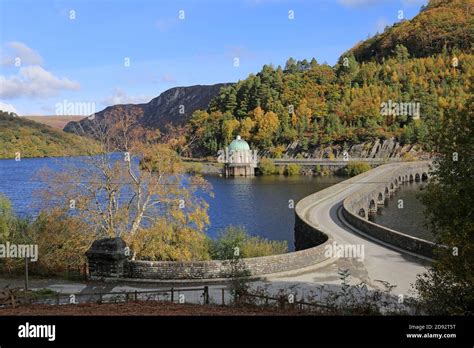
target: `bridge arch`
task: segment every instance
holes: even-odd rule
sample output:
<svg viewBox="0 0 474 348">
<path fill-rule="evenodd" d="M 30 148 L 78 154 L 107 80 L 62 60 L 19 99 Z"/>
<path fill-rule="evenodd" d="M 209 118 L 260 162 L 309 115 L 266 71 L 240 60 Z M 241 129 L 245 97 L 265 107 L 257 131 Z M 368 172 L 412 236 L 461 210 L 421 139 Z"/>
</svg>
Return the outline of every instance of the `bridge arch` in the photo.
<svg viewBox="0 0 474 348">
<path fill-rule="evenodd" d="M 377 205 L 375 201 L 375 199 L 370 199 L 369 204 L 369 213 L 375 213 L 377 210 Z"/>
<path fill-rule="evenodd" d="M 364 208 L 360 208 L 358 214 L 361 217 L 365 219 L 367 219 L 367 217 L 366 212 Z"/>
<path fill-rule="evenodd" d="M 421 177 L 419 173 L 416 173 L 415 176 L 415 182 L 420 182 L 421 181 Z"/>
<path fill-rule="evenodd" d="M 409 182 L 413 182 L 414 181 L 414 177 L 412 173 L 410 173 L 409 178 Z"/>
<path fill-rule="evenodd" d="M 378 195 L 377 199 L 377 203 L 380 205 L 383 205 L 385 200 L 384 197 L 383 193 L 381 192 L 379 192 Z"/>
<path fill-rule="evenodd" d="M 425 172 L 423 172 L 421 176 L 421 180 L 424 181 L 428 180 L 428 174 Z"/>
</svg>

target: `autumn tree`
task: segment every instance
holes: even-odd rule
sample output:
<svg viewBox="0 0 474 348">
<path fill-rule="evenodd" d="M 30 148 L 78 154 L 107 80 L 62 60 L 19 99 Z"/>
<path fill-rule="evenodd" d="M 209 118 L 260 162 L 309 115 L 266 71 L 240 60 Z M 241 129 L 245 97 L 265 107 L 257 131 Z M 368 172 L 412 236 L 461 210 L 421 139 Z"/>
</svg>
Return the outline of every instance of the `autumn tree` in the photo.
<svg viewBox="0 0 474 348">
<path fill-rule="evenodd" d="M 257 133 L 255 137 L 257 141 L 261 143 L 265 146 L 270 146 L 273 142 L 275 136 L 279 128 L 279 121 L 277 115 L 273 112 L 269 111 L 263 115 L 260 114 L 256 120 L 257 126 Z"/>
<path fill-rule="evenodd" d="M 42 178 L 48 185 L 39 193 L 43 198 L 44 206 L 58 207 L 87 222 L 89 227 L 97 237 L 122 237 L 133 247 L 134 257 L 152 258 L 157 255 L 166 259 L 173 258 L 181 259 L 175 252 L 166 257 L 161 253 L 146 254 L 152 246 L 143 247 L 145 240 L 150 238 L 150 230 L 160 234 L 160 227 L 166 226 L 180 236 L 180 246 L 183 250 L 182 259 L 188 259 L 207 258 L 203 253 L 184 252 L 187 237 L 191 240 L 200 239 L 208 222 L 207 210 L 208 206 L 204 199 L 196 195 L 199 190 L 208 190 L 208 185 L 201 176 L 187 176 L 178 154 L 165 145 L 158 143 L 154 132 L 149 132 L 137 125 L 136 116 L 120 113 L 101 119 L 92 121 L 88 126 L 94 128 L 94 134 L 102 148 L 101 154 L 87 157 L 67 170 L 60 172 L 42 172 Z M 171 249 L 177 242 L 169 238 L 157 237 L 154 241 L 168 242 Z"/>
<path fill-rule="evenodd" d="M 255 126 L 255 121 L 254 121 L 249 117 L 245 117 L 240 123 L 240 135 L 241 135 L 243 139 L 247 139 L 247 140 L 251 139 L 252 133 Z"/>
<path fill-rule="evenodd" d="M 439 243 L 447 247 L 437 250 L 437 258 L 426 273 L 418 277 L 416 284 L 424 310 L 432 314 L 472 314 L 474 309 L 474 184 L 473 176 L 474 170 L 473 160 L 474 148 L 474 138 L 472 134 L 474 127 L 474 98 L 460 110 L 452 108 L 443 120 L 441 131 L 433 136 L 439 155 L 434 164 L 433 178 L 422 196 L 430 226 Z"/>
</svg>

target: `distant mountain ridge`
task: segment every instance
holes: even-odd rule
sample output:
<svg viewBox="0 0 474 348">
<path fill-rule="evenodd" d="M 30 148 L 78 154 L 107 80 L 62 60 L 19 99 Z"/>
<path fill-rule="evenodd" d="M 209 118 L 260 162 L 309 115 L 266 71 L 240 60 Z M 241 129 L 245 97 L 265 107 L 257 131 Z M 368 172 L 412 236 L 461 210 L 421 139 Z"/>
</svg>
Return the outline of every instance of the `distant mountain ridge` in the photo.
<svg viewBox="0 0 474 348">
<path fill-rule="evenodd" d="M 110 106 L 99 112 L 95 113 L 95 117 L 99 120 L 104 118 L 120 109 L 120 112 L 127 113 L 134 116 L 140 125 L 146 128 L 157 129 L 164 131 L 167 124 L 180 125 L 186 123 L 194 111 L 200 109 L 207 109 L 212 98 L 218 95 L 221 88 L 230 85 L 229 83 L 221 83 L 212 85 L 197 85 L 185 87 L 175 87 L 167 90 L 147 103 L 139 104 L 123 104 Z M 91 122 L 88 118 L 78 121 L 70 122 L 64 127 L 64 131 L 69 132 L 75 132 L 80 126 L 87 134 Z"/>
</svg>

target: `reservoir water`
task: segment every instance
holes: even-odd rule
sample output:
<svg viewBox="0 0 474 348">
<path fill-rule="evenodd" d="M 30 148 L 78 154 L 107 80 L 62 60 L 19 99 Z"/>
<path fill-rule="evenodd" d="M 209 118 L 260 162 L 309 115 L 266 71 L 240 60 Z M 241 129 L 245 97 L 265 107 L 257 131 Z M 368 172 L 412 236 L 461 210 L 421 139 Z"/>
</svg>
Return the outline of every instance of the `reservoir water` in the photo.
<svg viewBox="0 0 474 348">
<path fill-rule="evenodd" d="M 422 183 L 410 182 L 412 183 L 405 183 L 397 190 L 395 195 L 390 198 L 388 205 L 383 207 L 374 217 L 374 222 L 391 228 L 401 232 L 427 240 L 435 241 L 435 238 L 426 226 L 426 220 L 423 213 L 424 207 L 419 198 L 426 184 Z"/>
<path fill-rule="evenodd" d="M 214 238 L 222 228 L 231 225 L 244 227 L 250 235 L 255 235 L 274 240 L 283 240 L 288 241 L 289 250 L 294 250 L 294 205 L 305 196 L 323 189 L 345 179 L 337 176 L 321 177 L 299 176 L 288 177 L 282 176 L 272 176 L 249 178 L 237 178 L 227 179 L 217 176 L 205 176 L 212 186 L 214 198 L 204 196 L 210 206 L 209 211 L 210 225 L 206 233 Z M 59 171 L 75 158 L 36 158 L 38 159 L 6 160 L 0 160 L 0 193 L 8 197 L 11 201 L 15 213 L 21 216 L 29 215 L 34 216 L 38 213 L 38 199 L 33 193 L 42 187 L 43 183 L 36 178 L 36 174 L 43 168 L 48 168 Z M 387 207 L 383 208 L 383 215 L 376 216 L 376 222 L 413 235 L 425 236 L 420 219 L 422 209 L 421 203 L 414 197 L 418 186 L 414 185 L 404 185 Z M 397 209 L 396 202 L 399 198 L 404 199 L 406 210 Z"/>
</svg>

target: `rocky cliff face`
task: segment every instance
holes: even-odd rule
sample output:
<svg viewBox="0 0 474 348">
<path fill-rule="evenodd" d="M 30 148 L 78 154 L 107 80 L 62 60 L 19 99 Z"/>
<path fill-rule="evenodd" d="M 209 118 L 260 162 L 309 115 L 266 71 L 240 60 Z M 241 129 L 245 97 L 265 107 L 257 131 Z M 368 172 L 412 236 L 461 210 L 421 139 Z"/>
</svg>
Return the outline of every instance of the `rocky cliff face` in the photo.
<svg viewBox="0 0 474 348">
<path fill-rule="evenodd" d="M 380 138 L 373 141 L 367 141 L 359 144 L 347 145 L 339 144 L 328 146 L 320 146 L 311 148 L 307 151 L 302 150 L 302 149 L 298 142 L 293 143 L 289 145 L 285 154 L 285 157 L 296 158 L 294 157 L 311 158 L 331 158 L 329 157 L 339 158 L 343 157 L 344 150 L 346 150 L 351 158 L 402 158 L 407 155 L 408 155 L 421 159 L 425 159 L 430 157 L 429 153 L 424 152 L 419 146 L 410 144 L 402 145 L 394 138 L 382 140 Z"/>
<path fill-rule="evenodd" d="M 133 116 L 144 127 L 164 131 L 167 124 L 178 125 L 184 124 L 196 109 L 207 109 L 210 100 L 219 93 L 220 89 L 228 84 L 216 84 L 214 85 L 198 85 L 186 87 L 180 87 L 172 88 L 164 92 L 146 104 L 131 104 L 110 106 L 94 115 L 97 120 L 109 117 L 114 117 L 115 112 L 125 113 Z M 86 133 L 90 132 L 90 120 L 86 118 L 80 121 L 70 122 L 65 126 L 64 130 L 68 132 L 74 132 L 79 126 L 83 128 Z"/>
</svg>

